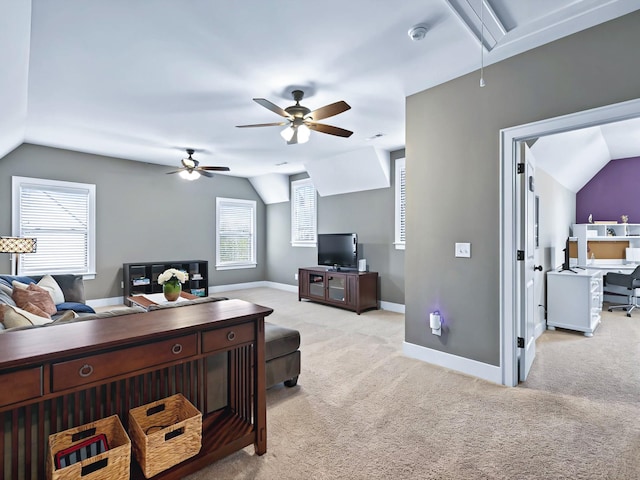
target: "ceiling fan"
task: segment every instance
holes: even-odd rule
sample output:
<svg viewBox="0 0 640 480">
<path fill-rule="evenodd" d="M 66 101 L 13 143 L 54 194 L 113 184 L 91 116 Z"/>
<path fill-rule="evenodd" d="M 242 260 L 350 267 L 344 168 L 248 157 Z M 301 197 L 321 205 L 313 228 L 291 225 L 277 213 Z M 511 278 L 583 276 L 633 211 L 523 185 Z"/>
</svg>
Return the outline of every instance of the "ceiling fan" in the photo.
<svg viewBox="0 0 640 480">
<path fill-rule="evenodd" d="M 254 98 L 253 100 L 262 106 L 281 116 L 286 118 L 286 121 L 262 124 L 242 125 L 236 126 L 239 128 L 256 127 L 279 126 L 288 125 L 281 133 L 281 136 L 290 144 L 304 143 L 308 141 L 310 134 L 310 130 L 332 135 L 343 137 L 350 137 L 353 132 L 337 127 L 315 122 L 344 112 L 351 108 L 346 102 L 341 101 L 330 104 L 312 111 L 308 108 L 299 104 L 305 93 L 301 90 L 293 90 L 292 95 L 296 104 L 283 109 L 271 102 L 263 98 Z"/>
<path fill-rule="evenodd" d="M 217 166 L 200 166 L 198 161 L 192 158 L 194 151 L 193 149 L 186 149 L 188 157 L 181 160 L 183 167 L 175 171 L 167 172 L 167 174 L 179 173 L 182 178 L 189 180 L 194 180 L 198 178 L 202 175 L 206 177 L 213 177 L 212 171 L 230 171 L 229 167 Z"/>
</svg>

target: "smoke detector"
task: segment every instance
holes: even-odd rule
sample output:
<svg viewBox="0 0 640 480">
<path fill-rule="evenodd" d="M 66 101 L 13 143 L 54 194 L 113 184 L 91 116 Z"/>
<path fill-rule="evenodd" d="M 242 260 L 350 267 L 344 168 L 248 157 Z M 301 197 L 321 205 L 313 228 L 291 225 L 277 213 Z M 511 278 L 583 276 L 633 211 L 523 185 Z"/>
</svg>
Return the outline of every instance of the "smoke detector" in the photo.
<svg viewBox="0 0 640 480">
<path fill-rule="evenodd" d="M 425 38 L 426 34 L 428 30 L 427 25 L 423 24 L 418 24 L 409 29 L 408 34 L 412 41 L 419 41 Z"/>
</svg>

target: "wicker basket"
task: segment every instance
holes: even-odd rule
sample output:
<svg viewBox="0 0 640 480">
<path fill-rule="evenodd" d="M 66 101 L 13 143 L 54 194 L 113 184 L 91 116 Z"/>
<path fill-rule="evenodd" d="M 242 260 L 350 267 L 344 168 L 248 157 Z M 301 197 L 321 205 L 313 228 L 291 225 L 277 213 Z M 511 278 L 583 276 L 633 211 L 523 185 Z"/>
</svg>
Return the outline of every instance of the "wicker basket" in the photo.
<svg viewBox="0 0 640 480">
<path fill-rule="evenodd" d="M 129 431 L 132 441 L 134 455 L 147 479 L 195 455 L 200 451 L 202 442 L 202 414 L 181 394 L 177 394 L 170 397 L 135 408 L 129 411 Z"/>
<path fill-rule="evenodd" d="M 52 480 L 70 480 L 74 479 L 93 480 L 118 480 L 130 478 L 131 448 L 131 442 L 117 415 L 114 415 L 97 421 L 50 435 L 48 439 L 49 446 L 47 458 L 47 477 Z M 55 453 L 82 442 L 88 437 L 105 433 L 109 449 L 102 453 L 60 469 L 56 469 L 54 459 Z"/>
</svg>

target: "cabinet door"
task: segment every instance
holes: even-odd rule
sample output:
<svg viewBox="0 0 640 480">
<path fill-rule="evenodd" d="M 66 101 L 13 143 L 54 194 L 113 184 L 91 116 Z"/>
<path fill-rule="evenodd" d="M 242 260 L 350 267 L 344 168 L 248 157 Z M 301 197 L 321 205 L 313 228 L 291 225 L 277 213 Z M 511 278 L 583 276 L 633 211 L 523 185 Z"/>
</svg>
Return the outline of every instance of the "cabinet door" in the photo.
<svg viewBox="0 0 640 480">
<path fill-rule="evenodd" d="M 347 303 L 347 276 L 342 274 L 328 274 L 327 281 L 327 300 L 334 302 Z"/>
<path fill-rule="evenodd" d="M 320 299 L 325 299 L 325 293 L 324 274 L 320 273 L 314 273 L 308 272 L 308 281 L 309 289 L 308 294 L 312 297 L 316 297 Z"/>
</svg>

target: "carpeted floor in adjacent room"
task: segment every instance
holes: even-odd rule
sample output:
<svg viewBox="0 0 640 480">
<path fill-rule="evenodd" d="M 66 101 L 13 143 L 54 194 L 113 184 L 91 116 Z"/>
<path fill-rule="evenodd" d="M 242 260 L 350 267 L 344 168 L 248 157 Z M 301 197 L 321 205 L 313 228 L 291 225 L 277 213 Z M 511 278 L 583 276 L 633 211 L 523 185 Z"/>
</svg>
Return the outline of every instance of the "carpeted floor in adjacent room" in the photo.
<svg viewBox="0 0 640 480">
<path fill-rule="evenodd" d="M 515 388 L 504 387 L 402 356 L 405 316 L 387 311 L 370 311 L 360 315 L 340 309 L 297 300 L 297 294 L 273 289 L 258 288 L 223 293 L 230 298 L 240 298 L 275 309 L 268 321 L 301 331 L 302 371 L 297 388 L 275 387 L 267 392 L 268 449 L 264 456 L 255 456 L 252 446 L 233 454 L 188 477 L 192 480 L 217 479 L 275 480 L 358 479 L 600 479 L 615 480 L 640 479 L 640 312 L 628 319 L 623 312 L 603 313 L 603 322 L 593 338 L 566 331 L 545 332 L 537 342 L 538 353 L 528 381 Z"/>
</svg>

